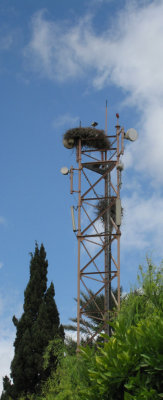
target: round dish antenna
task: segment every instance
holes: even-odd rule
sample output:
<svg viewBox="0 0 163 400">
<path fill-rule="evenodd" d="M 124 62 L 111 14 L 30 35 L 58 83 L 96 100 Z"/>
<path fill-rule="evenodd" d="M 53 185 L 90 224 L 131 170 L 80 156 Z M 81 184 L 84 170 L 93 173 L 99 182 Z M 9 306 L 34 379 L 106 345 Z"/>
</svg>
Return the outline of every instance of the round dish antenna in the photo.
<svg viewBox="0 0 163 400">
<path fill-rule="evenodd" d="M 64 167 L 61 168 L 60 172 L 64 175 L 68 175 L 69 172 L 68 168 L 64 166 Z"/>
<path fill-rule="evenodd" d="M 72 138 L 68 138 L 70 139 L 63 138 L 63 143 L 64 147 L 66 147 L 68 149 L 72 149 L 74 145 L 74 139 Z"/>
<path fill-rule="evenodd" d="M 124 134 L 124 138 L 128 140 L 133 141 L 137 140 L 138 136 L 138 135 L 137 131 L 133 128 L 129 128 L 131 129 L 128 129 L 126 133 Z"/>
<path fill-rule="evenodd" d="M 119 171 L 123 171 L 124 169 L 124 165 L 121 160 L 117 165 L 116 167 Z"/>
</svg>

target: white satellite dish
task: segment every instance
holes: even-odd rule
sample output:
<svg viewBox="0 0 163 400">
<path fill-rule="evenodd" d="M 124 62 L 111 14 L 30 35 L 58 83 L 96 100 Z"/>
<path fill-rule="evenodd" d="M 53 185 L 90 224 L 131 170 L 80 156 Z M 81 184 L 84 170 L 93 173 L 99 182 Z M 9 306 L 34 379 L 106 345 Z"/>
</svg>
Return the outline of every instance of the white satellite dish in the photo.
<svg viewBox="0 0 163 400">
<path fill-rule="evenodd" d="M 72 149 L 74 146 L 74 139 L 73 138 L 65 139 L 64 137 L 63 142 L 64 147 L 66 147 L 68 149 Z"/>
<path fill-rule="evenodd" d="M 128 140 L 133 141 L 137 140 L 138 136 L 138 135 L 137 131 L 133 128 L 129 128 L 131 129 L 128 129 L 126 133 L 124 134 L 124 138 Z"/>
<path fill-rule="evenodd" d="M 120 162 L 119 160 L 119 162 L 116 167 L 119 171 L 125 170 L 124 169 L 124 165 L 121 160 Z"/>
<path fill-rule="evenodd" d="M 64 167 L 61 168 L 60 172 L 64 175 L 68 175 L 69 172 L 68 168 L 64 166 Z"/>
</svg>

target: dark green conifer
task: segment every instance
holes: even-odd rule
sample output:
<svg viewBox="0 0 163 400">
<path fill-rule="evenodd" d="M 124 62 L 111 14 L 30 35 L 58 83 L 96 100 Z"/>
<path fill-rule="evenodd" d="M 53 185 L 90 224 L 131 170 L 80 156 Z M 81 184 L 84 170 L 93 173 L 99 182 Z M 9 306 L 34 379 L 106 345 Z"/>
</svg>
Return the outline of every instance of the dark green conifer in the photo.
<svg viewBox="0 0 163 400">
<path fill-rule="evenodd" d="M 34 254 L 31 254 L 30 269 L 30 278 L 24 294 L 24 311 L 19 321 L 14 315 L 13 322 L 16 327 L 16 338 L 14 343 L 15 353 L 11 366 L 11 377 L 13 381 L 12 387 L 6 379 L 5 382 L 10 390 L 9 394 L 13 399 L 17 399 L 21 393 L 27 394 L 39 392 L 41 383 L 47 379 L 51 372 L 52 367 L 54 370 L 57 362 L 53 355 L 46 370 L 43 367 L 43 355 L 50 340 L 52 340 L 57 337 L 64 338 L 64 333 L 63 328 L 60 324 L 59 314 L 57 308 L 54 298 L 55 293 L 53 283 L 51 283 L 49 288 L 47 288 L 47 276 L 48 262 L 46 258 L 46 253 L 43 244 L 39 248 L 37 242 L 36 245 Z M 5 394 L 5 384 L 3 395 Z"/>
</svg>

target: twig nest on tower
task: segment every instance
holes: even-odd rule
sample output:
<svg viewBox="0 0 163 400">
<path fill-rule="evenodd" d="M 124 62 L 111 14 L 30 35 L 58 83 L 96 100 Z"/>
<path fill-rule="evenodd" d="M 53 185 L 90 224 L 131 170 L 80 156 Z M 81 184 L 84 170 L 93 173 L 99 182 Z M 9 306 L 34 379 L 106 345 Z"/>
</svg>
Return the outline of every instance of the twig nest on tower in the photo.
<svg viewBox="0 0 163 400">
<path fill-rule="evenodd" d="M 96 205 L 96 214 L 97 218 L 99 215 L 101 220 L 103 223 L 106 223 L 108 208 L 108 206 L 109 204 L 107 199 L 100 199 Z M 114 201 L 111 206 L 110 209 L 110 215 L 114 222 L 116 222 L 116 202 Z M 123 209 L 121 206 L 121 215 L 123 218 Z M 102 212 L 103 214 L 100 217 L 100 215 Z"/>
<path fill-rule="evenodd" d="M 63 144 L 66 148 L 71 149 L 75 147 L 77 147 L 78 141 L 80 138 L 81 140 L 81 144 L 82 148 L 86 148 L 101 149 L 108 149 L 110 148 L 110 144 L 109 140 L 105 134 L 104 130 L 101 130 L 90 127 L 80 127 L 76 128 L 70 129 L 64 134 L 63 139 Z"/>
<path fill-rule="evenodd" d="M 96 211 L 96 215 L 98 216 L 102 213 L 103 213 L 100 218 L 103 223 L 107 222 L 106 221 L 108 209 L 107 206 L 108 208 L 108 201 L 105 199 L 100 199 L 96 205 L 97 209 Z M 115 221 L 116 209 L 115 201 L 110 208 L 110 216 L 112 217 L 113 221 Z"/>
</svg>

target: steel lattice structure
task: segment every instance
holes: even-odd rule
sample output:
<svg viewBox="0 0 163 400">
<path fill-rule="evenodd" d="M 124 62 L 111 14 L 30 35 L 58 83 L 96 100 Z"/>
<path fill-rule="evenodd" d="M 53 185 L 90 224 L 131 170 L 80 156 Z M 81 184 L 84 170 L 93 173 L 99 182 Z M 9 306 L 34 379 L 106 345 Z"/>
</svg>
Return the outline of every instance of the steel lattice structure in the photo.
<svg viewBox="0 0 163 400">
<path fill-rule="evenodd" d="M 103 149 L 93 150 L 88 148 L 82 149 L 81 139 L 78 140 L 76 154 L 77 168 L 71 167 L 70 171 L 71 185 L 71 193 L 78 193 L 78 226 L 77 230 L 78 252 L 78 272 L 77 295 L 77 346 L 79 349 L 80 341 L 80 323 L 84 324 L 88 333 L 88 341 L 92 341 L 99 333 L 103 331 L 110 334 L 107 322 L 110 318 L 110 303 L 112 298 L 118 310 L 120 307 L 120 241 L 121 233 L 120 229 L 121 219 L 121 211 L 120 194 L 121 178 L 120 157 L 123 153 L 124 149 L 124 130 L 119 125 L 119 117 L 118 115 L 115 133 L 114 135 L 109 135 L 110 146 L 109 150 Z M 87 320 L 92 317 L 99 319 L 99 329 L 95 332 L 88 328 Z M 93 301 L 98 316 L 94 315 L 88 314 L 88 304 Z M 104 294 L 104 306 L 101 310 L 96 301 L 97 296 L 102 293 Z M 83 307 L 80 301 L 81 292 L 85 292 L 88 296 L 87 304 Z M 98 202 L 103 200 L 105 205 L 102 211 L 97 214 L 97 206 Z M 78 188 L 74 189 L 74 171 L 78 173 Z M 112 291 L 112 285 L 113 279 L 117 289 L 117 299 Z M 116 210 L 113 217 L 111 210 Z M 105 220 L 102 224 L 101 219 L 105 216 Z"/>
</svg>

